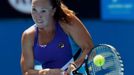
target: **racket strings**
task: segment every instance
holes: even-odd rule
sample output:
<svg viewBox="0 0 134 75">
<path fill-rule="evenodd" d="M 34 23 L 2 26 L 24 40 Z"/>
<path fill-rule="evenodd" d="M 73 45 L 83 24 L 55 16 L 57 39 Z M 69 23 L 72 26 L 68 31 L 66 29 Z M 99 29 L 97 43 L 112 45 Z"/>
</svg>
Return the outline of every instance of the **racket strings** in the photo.
<svg viewBox="0 0 134 75">
<path fill-rule="evenodd" d="M 107 60 L 107 59 L 111 58 L 109 59 L 113 58 L 110 56 L 113 55 L 109 53 L 106 57 L 106 62 L 108 63 L 104 63 L 106 64 L 101 67 L 96 67 L 98 66 L 94 65 L 93 61 L 91 62 L 92 61 L 88 62 L 88 66 L 91 66 L 95 68 L 91 69 L 91 67 L 89 67 L 89 70 L 95 70 L 93 71 L 98 72 L 102 70 L 100 69 L 104 69 L 104 70 L 108 68 L 113 66 L 114 64 L 113 63 L 114 59 L 111 64 L 111 61 Z M 105 54 L 100 54 L 103 55 Z"/>
<path fill-rule="evenodd" d="M 88 53 L 90 54 L 86 57 L 84 58 L 86 58 L 86 62 L 81 66 L 84 66 L 85 67 L 86 73 L 82 72 L 81 73 L 84 75 L 124 75 L 123 61 L 121 59 L 120 55 L 113 46 L 105 44 L 102 44 L 92 49 L 91 53 Z M 96 55 L 100 55 L 104 56 L 105 60 L 105 62 L 103 66 L 99 67 L 94 64 L 93 60 Z M 77 73 L 75 74 L 77 75 L 79 72 Z M 77 70 L 78 72 L 79 67 Z"/>
<path fill-rule="evenodd" d="M 120 59 L 119 53 L 118 53 L 114 47 L 110 46 L 102 46 L 104 45 L 96 47 L 93 51 L 97 51 L 95 52 L 97 56 L 97 54 L 99 54 L 104 56 L 105 58 L 105 63 L 102 67 L 98 67 L 92 63 L 92 65 L 90 65 L 89 70 L 91 70 L 95 71 L 92 73 L 92 71 L 91 71 L 91 75 L 95 75 L 97 74 L 93 74 L 98 72 L 101 71 L 101 69 L 106 70 L 107 70 L 107 74 L 106 72 L 105 75 L 117 75 L 118 72 L 119 75 L 123 75 L 123 73 L 121 69 L 124 69 L 120 66 L 124 64 L 120 63 L 122 62 Z M 91 55 L 91 57 L 95 57 L 93 56 Z M 88 64 L 90 63 L 92 62 L 88 62 Z M 91 68 L 92 67 L 94 68 Z"/>
</svg>

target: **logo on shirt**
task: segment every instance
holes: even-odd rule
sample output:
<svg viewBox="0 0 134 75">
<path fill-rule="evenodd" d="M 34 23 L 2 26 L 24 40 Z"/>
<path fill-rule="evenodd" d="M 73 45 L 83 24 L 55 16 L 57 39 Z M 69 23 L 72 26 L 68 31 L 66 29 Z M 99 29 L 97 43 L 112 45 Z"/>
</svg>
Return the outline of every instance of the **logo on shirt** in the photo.
<svg viewBox="0 0 134 75">
<path fill-rule="evenodd" d="M 64 48 L 65 46 L 64 42 L 59 42 L 58 47 L 59 48 Z"/>
<path fill-rule="evenodd" d="M 8 0 L 10 5 L 16 10 L 22 13 L 29 14 L 31 13 L 31 4 L 32 0 Z"/>
</svg>

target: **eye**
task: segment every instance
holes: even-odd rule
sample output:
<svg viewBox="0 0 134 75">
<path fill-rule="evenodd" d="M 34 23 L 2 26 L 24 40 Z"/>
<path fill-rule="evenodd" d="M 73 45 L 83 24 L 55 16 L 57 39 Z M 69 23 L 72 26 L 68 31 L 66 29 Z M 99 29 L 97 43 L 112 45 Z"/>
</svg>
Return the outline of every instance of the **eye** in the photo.
<svg viewBox="0 0 134 75">
<path fill-rule="evenodd" d="M 36 9 L 34 8 L 32 8 L 32 11 L 36 11 Z"/>
<path fill-rule="evenodd" d="M 47 11 L 45 10 L 40 11 L 43 13 L 44 13 Z"/>
</svg>

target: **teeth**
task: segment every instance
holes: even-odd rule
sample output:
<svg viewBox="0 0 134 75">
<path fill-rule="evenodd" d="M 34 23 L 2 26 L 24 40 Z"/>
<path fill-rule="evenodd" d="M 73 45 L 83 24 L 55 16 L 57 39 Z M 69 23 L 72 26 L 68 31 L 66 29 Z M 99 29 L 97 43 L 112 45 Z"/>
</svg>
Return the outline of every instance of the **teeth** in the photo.
<svg viewBox="0 0 134 75">
<path fill-rule="evenodd" d="M 43 23 L 43 21 L 41 20 L 36 20 L 37 23 Z"/>
<path fill-rule="evenodd" d="M 43 23 L 43 21 L 39 21 L 38 23 Z"/>
</svg>

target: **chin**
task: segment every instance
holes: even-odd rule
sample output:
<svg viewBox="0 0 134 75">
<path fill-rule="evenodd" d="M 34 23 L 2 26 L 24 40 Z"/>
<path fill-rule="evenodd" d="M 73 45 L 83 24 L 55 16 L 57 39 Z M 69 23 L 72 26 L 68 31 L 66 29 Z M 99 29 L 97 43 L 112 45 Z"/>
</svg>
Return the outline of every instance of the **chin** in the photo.
<svg viewBox="0 0 134 75">
<path fill-rule="evenodd" d="M 40 28 L 44 28 L 46 26 L 39 25 L 36 27 Z"/>
<path fill-rule="evenodd" d="M 37 27 L 42 28 L 44 28 L 46 25 L 43 23 L 37 23 Z"/>
<path fill-rule="evenodd" d="M 36 26 L 40 28 L 41 27 L 45 27 L 41 24 L 37 23 Z"/>
</svg>

